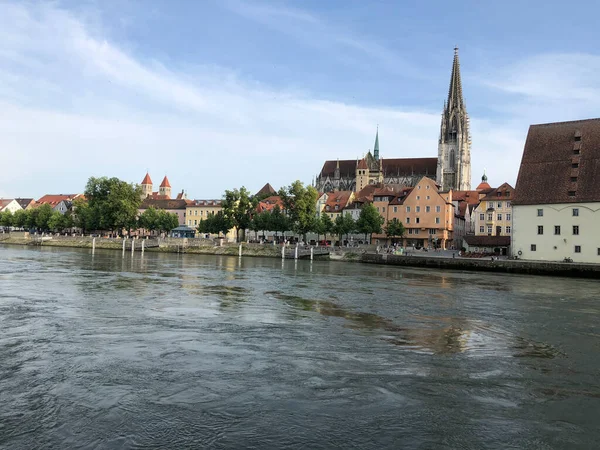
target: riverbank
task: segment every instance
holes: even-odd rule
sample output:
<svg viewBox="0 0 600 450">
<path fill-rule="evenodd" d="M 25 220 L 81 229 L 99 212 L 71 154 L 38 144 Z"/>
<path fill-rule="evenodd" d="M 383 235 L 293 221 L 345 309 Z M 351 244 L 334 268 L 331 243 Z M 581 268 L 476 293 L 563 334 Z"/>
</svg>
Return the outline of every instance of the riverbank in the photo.
<svg viewBox="0 0 600 450">
<path fill-rule="evenodd" d="M 447 258 L 383 254 L 365 253 L 360 258 L 360 263 L 415 267 L 471 271 L 496 272 L 505 273 L 568 277 L 591 278 L 600 279 L 600 264 L 565 263 L 561 262 L 539 261 L 505 260 L 478 259 L 462 258 Z"/>
</svg>

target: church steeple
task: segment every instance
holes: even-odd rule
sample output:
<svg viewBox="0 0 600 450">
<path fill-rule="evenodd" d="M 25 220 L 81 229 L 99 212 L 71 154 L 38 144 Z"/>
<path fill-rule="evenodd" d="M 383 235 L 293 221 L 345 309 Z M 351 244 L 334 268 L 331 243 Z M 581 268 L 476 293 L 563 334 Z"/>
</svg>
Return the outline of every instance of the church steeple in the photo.
<svg viewBox="0 0 600 450">
<path fill-rule="evenodd" d="M 469 117 L 466 111 L 466 106 L 463 95 L 458 52 L 458 47 L 454 47 L 454 56 L 447 99 L 444 104 L 441 122 L 438 155 L 437 182 L 441 185 L 443 190 L 470 190 L 471 177 L 470 154 L 470 146 L 471 142 Z"/>
<path fill-rule="evenodd" d="M 378 131 L 378 127 L 377 125 L 376 137 L 374 146 L 374 150 L 373 155 L 376 161 L 379 161 L 379 148 Z"/>
</svg>

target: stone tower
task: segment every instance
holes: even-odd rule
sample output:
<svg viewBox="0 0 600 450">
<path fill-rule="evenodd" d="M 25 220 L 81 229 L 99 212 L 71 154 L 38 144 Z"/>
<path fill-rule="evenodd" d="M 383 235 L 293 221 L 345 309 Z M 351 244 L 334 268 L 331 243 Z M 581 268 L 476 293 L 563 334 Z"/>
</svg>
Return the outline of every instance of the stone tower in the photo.
<svg viewBox="0 0 600 450">
<path fill-rule="evenodd" d="M 152 195 L 152 191 L 153 187 L 152 181 L 149 175 L 149 173 L 146 173 L 146 174 L 140 185 L 142 190 L 142 194 L 141 195 L 142 199 L 144 199 Z"/>
<path fill-rule="evenodd" d="M 171 186 L 168 180 L 167 176 L 165 176 L 162 182 L 159 187 L 159 195 L 164 196 L 169 199 L 171 198 Z"/>
<path fill-rule="evenodd" d="M 444 191 L 453 190 L 471 190 L 471 171 L 470 150 L 471 142 L 469 120 L 462 92 L 458 48 L 455 47 L 453 64 L 448 96 L 443 109 L 438 150 L 437 181 Z"/>
</svg>

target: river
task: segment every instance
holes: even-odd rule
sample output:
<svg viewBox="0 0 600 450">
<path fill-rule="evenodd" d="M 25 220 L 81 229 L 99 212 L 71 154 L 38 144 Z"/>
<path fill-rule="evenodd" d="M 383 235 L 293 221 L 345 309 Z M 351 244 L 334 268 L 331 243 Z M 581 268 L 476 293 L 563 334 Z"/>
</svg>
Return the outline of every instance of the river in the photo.
<svg viewBox="0 0 600 450">
<path fill-rule="evenodd" d="M 346 263 L 148 253 L 122 256 L 120 252 L 0 246 L 0 447 L 8 449 L 65 448 L 261 448 L 468 448 L 562 449 L 597 448 L 600 437 L 600 292 L 598 281 L 528 276 L 441 271 Z"/>
</svg>

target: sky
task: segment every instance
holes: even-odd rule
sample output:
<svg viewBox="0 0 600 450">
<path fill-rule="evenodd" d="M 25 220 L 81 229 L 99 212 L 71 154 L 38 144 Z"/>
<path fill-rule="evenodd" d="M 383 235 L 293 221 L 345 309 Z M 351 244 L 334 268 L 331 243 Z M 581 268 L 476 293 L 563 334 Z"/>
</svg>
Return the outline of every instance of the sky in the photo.
<svg viewBox="0 0 600 450">
<path fill-rule="evenodd" d="M 253 193 L 269 181 L 276 189 L 297 179 L 309 184 L 326 159 L 356 159 L 372 149 L 378 125 L 382 158 L 436 157 L 441 114 L 447 96 L 454 48 L 459 47 L 464 98 L 471 121 L 473 186 L 477 185 L 485 169 L 491 185 L 515 184 L 528 127 L 532 124 L 599 117 L 600 98 L 600 30 L 597 25 L 600 3 L 594 1 L 458 1 L 270 0 L 74 0 L 34 2 L 0 0 L 0 197 L 40 197 L 46 193 L 82 193 L 89 176 L 113 176 L 139 184 L 148 169 L 156 188 L 167 174 L 174 193 L 185 190 L 190 199 L 220 198 L 225 190 L 244 185 Z"/>
</svg>

